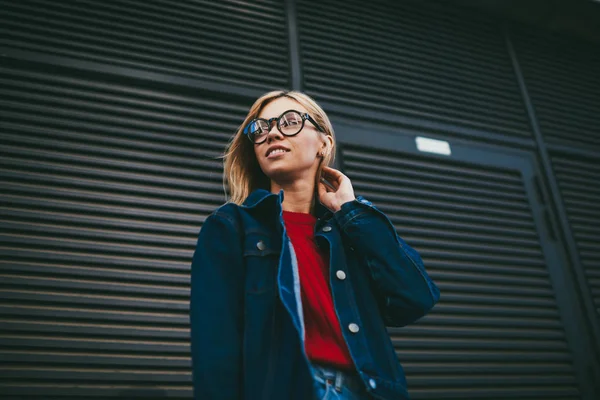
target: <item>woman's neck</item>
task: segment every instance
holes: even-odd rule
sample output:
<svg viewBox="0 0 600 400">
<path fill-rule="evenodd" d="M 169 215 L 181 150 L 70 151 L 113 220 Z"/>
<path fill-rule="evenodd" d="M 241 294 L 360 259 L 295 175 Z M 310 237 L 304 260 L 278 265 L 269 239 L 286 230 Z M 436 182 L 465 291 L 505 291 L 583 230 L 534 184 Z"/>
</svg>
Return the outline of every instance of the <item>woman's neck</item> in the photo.
<svg viewBox="0 0 600 400">
<path fill-rule="evenodd" d="M 307 213 L 312 214 L 314 203 L 314 185 L 310 185 L 305 182 L 297 183 L 289 185 L 279 185 L 275 183 L 271 183 L 271 193 L 278 193 L 282 188 L 284 191 L 284 201 L 282 204 L 283 211 L 288 211 L 302 213 Z"/>
</svg>

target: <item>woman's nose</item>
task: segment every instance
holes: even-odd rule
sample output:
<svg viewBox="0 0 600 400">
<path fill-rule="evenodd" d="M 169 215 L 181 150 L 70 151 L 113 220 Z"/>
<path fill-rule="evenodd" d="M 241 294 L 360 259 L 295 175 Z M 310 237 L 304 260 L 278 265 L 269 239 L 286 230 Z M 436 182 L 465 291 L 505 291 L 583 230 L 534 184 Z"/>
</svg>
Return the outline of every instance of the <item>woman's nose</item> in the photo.
<svg viewBox="0 0 600 400">
<path fill-rule="evenodd" d="M 278 129 L 276 124 L 272 124 L 269 131 L 267 135 L 267 141 L 268 143 L 275 139 L 272 138 L 276 138 L 279 139 L 283 137 L 283 136 L 279 130 Z"/>
</svg>

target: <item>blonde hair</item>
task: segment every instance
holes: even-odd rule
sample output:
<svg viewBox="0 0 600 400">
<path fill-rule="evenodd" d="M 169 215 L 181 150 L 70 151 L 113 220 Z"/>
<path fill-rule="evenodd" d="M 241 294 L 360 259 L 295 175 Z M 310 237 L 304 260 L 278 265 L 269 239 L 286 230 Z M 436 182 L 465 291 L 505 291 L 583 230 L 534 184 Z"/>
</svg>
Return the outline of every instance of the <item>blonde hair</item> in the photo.
<svg viewBox="0 0 600 400">
<path fill-rule="evenodd" d="M 226 201 L 241 205 L 251 192 L 259 188 L 270 190 L 270 180 L 262 171 L 256 158 L 252 142 L 243 134 L 243 130 L 248 123 L 259 115 L 265 105 L 276 99 L 282 97 L 287 97 L 294 100 L 304 107 L 309 114 L 325 132 L 320 134 L 332 136 L 333 146 L 320 163 L 315 178 L 315 190 L 317 190 L 319 180 L 324 165 L 329 166 L 333 165 L 336 148 L 334 131 L 329 119 L 321 107 L 309 96 L 300 92 L 279 90 L 267 93 L 257 99 L 250 109 L 246 117 L 228 144 L 223 155 L 224 163 L 223 186 L 227 195 L 227 184 L 230 190 L 230 198 Z"/>
</svg>

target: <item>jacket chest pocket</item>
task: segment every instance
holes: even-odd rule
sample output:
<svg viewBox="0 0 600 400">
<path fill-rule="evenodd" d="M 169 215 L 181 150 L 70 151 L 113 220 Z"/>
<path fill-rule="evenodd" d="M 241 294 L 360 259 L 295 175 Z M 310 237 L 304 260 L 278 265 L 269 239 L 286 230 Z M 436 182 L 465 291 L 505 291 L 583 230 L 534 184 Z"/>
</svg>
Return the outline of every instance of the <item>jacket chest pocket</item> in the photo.
<svg viewBox="0 0 600 400">
<path fill-rule="evenodd" d="M 247 294 L 259 294 L 272 291 L 276 288 L 277 278 L 277 273 L 280 251 L 280 244 L 274 240 L 270 235 L 262 233 L 247 233 L 244 242 L 244 260 L 246 271 L 246 281 L 245 288 Z"/>
</svg>

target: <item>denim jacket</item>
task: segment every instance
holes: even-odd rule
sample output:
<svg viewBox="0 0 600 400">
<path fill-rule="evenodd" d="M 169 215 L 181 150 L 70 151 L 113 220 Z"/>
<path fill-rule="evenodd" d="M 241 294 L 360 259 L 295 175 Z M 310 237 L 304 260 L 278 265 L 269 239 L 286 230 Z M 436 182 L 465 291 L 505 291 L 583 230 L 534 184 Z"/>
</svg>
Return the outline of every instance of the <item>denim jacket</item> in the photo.
<svg viewBox="0 0 600 400">
<path fill-rule="evenodd" d="M 194 396 L 197 400 L 220 399 L 268 400 L 273 399 L 312 400 L 314 391 L 311 365 L 304 350 L 305 335 L 298 268 L 294 250 L 286 233 L 282 214 L 283 190 L 276 194 L 259 188 L 251 193 L 241 206 L 231 203 L 224 204 L 208 216 L 200 232 L 192 263 L 190 313 Z M 336 312 L 355 367 L 370 394 L 377 399 L 408 399 L 405 376 L 385 326 L 399 327 L 412 323 L 429 312 L 439 299 L 439 291 L 426 272 L 419 254 L 401 239 L 387 216 L 361 195 L 346 203 L 335 214 L 316 200 L 315 239 L 319 247 L 330 252 L 330 284 Z"/>
</svg>

